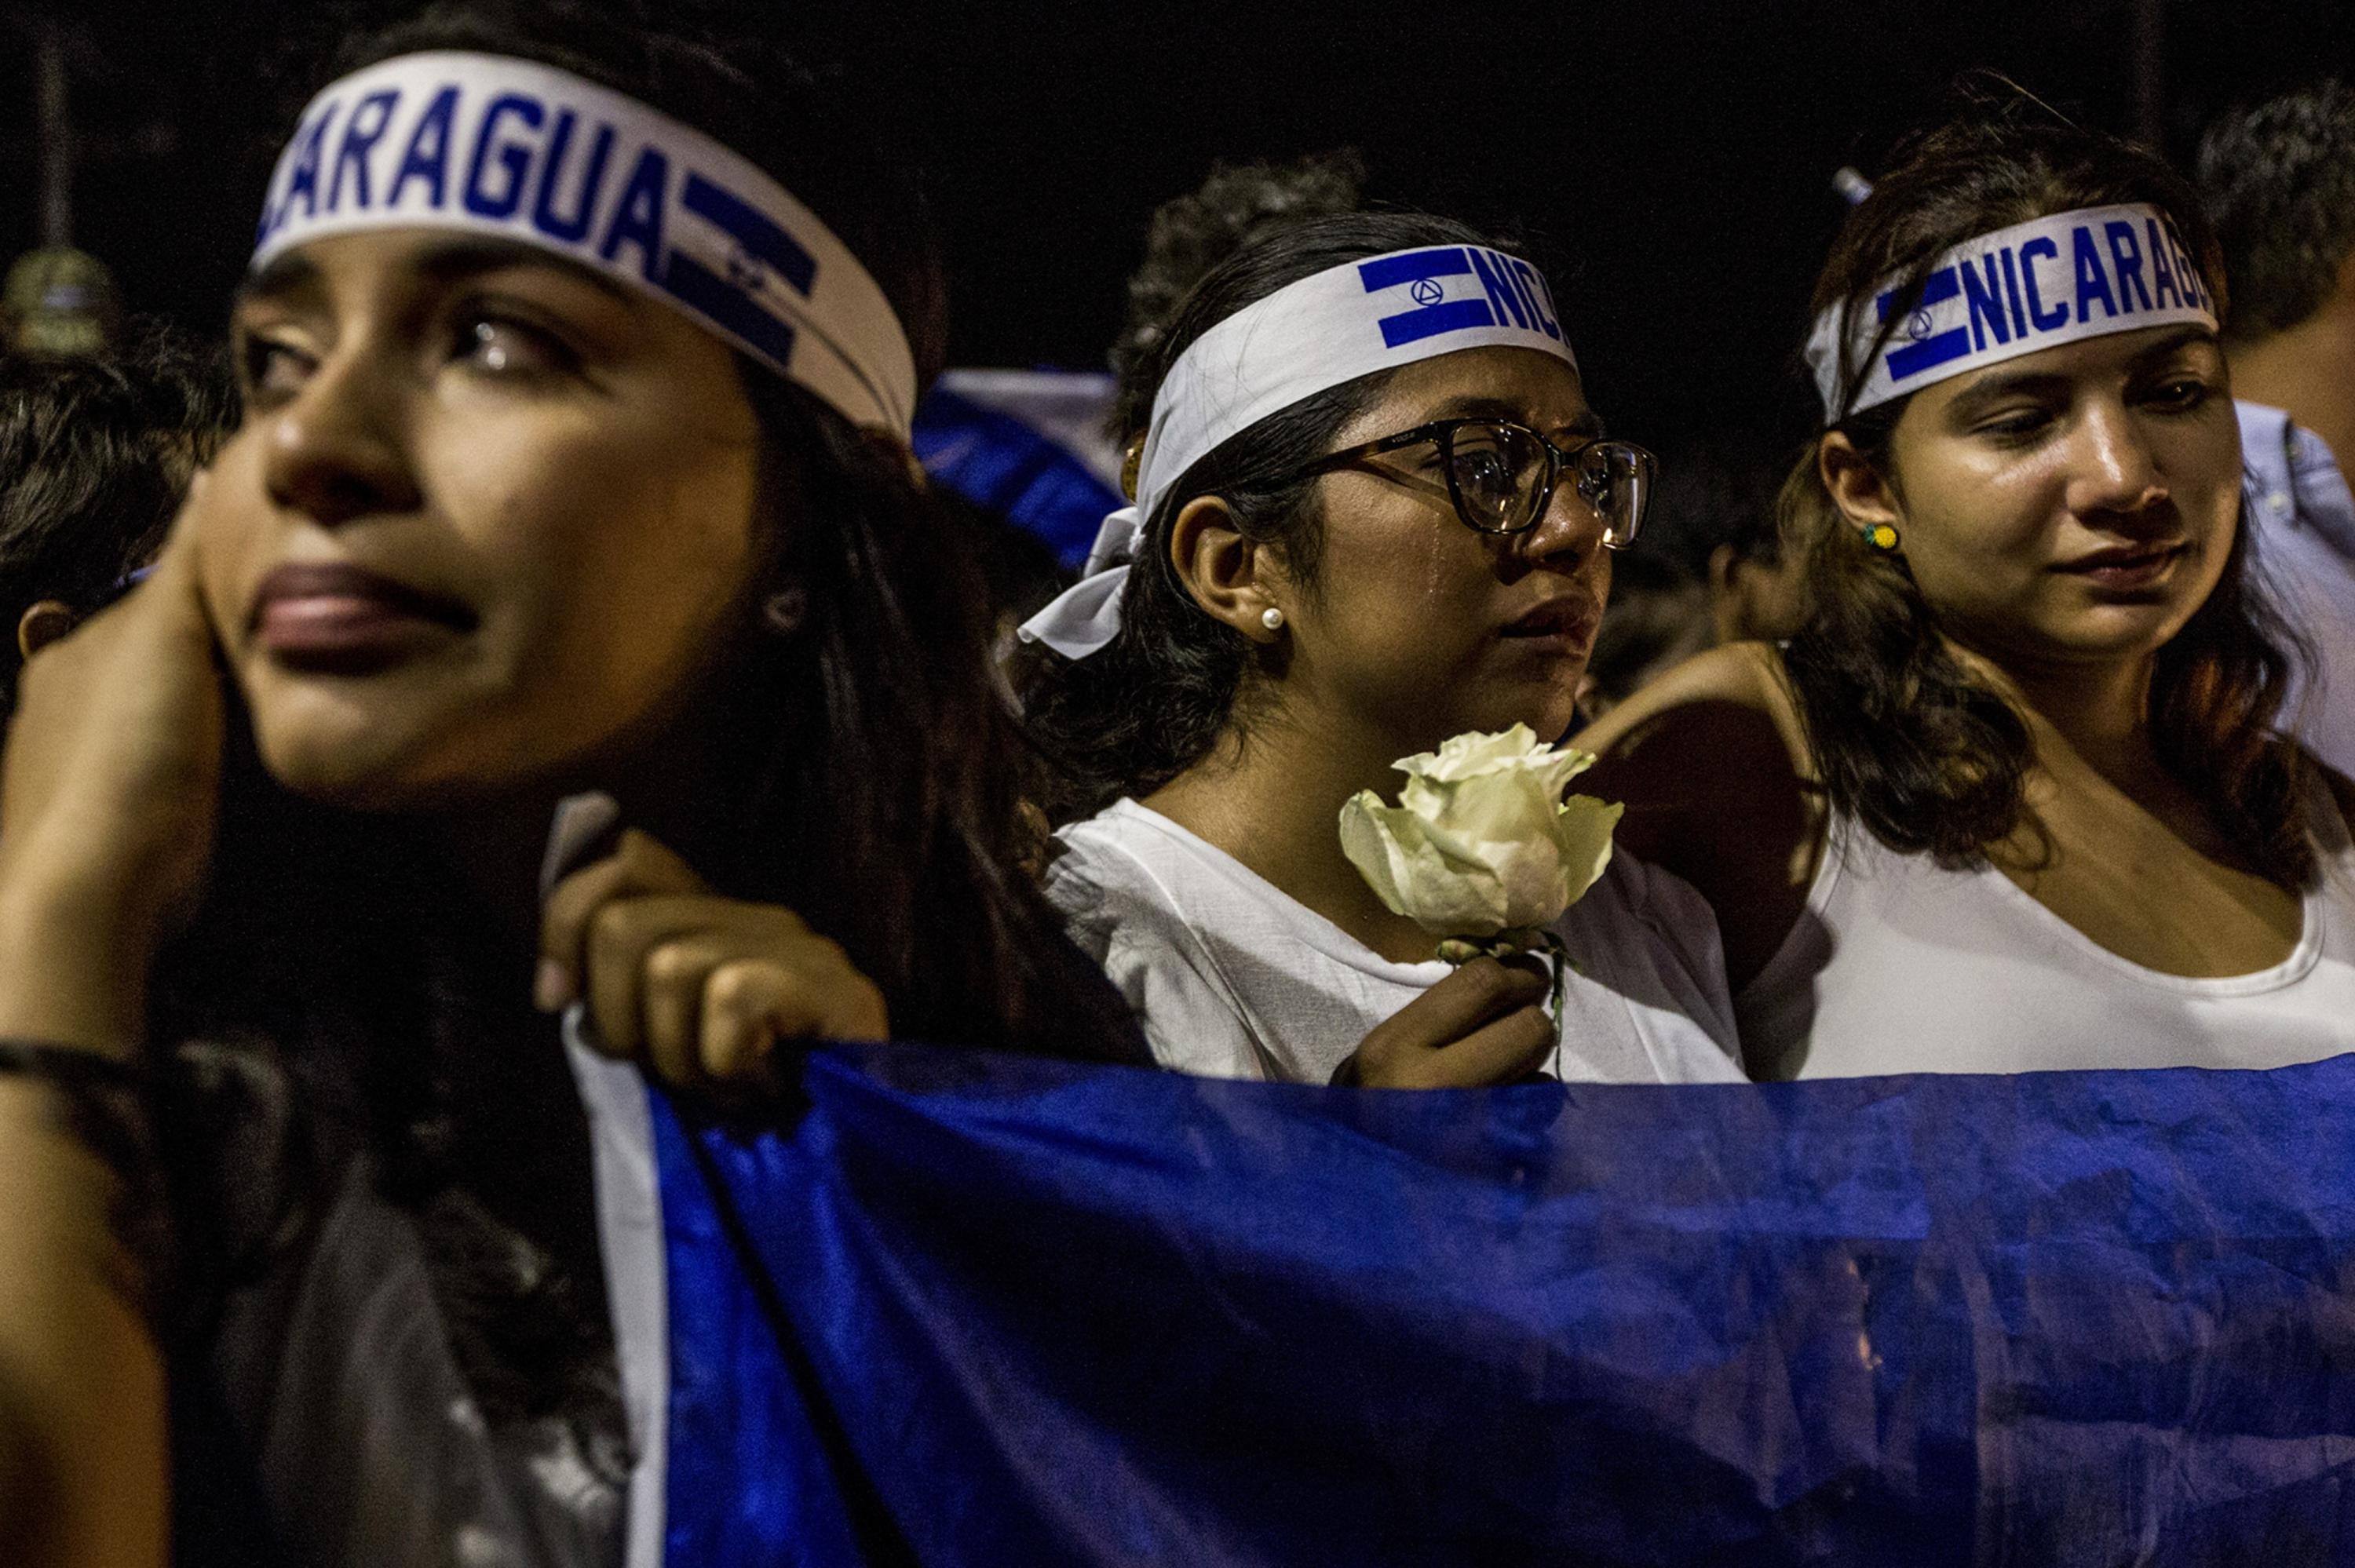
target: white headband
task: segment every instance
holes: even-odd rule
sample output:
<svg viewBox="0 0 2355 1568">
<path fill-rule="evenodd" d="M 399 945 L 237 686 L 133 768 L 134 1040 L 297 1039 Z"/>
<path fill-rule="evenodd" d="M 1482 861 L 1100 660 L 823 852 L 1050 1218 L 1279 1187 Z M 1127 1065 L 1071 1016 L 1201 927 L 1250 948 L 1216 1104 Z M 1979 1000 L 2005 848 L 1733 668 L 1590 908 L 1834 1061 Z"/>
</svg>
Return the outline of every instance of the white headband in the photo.
<svg viewBox="0 0 2355 1568">
<path fill-rule="evenodd" d="M 440 51 L 406 55 L 367 68 L 327 87 L 310 102 L 272 178 L 251 265 L 258 270 L 291 248 L 329 236 L 389 228 L 427 227 L 478 233 L 549 251 L 661 300 L 819 397 L 856 423 L 908 435 L 917 392 L 914 361 L 903 329 L 875 280 L 819 218 L 752 163 L 701 132 L 623 95 L 553 67 L 502 56 Z"/>
<path fill-rule="evenodd" d="M 1157 391 L 1137 471 L 1135 504 L 1107 516 L 1079 582 L 1020 628 L 1020 634 L 1072 659 L 1085 658 L 1110 642 L 1120 626 L 1120 603 L 1132 559 L 1146 525 L 1176 481 L 1230 438 L 1314 395 L 1363 376 L 1462 350 L 1492 346 L 1535 347 L 1577 368 L 1545 281 L 1524 260 L 1474 245 L 1402 250 L 1338 266 L 1288 285 L 1217 323 L 1178 357 Z"/>
<path fill-rule="evenodd" d="M 2217 324 L 2211 298 L 2169 218 L 2147 204 L 2083 209 L 2034 219 L 1970 240 L 1940 255 L 1927 274 L 1918 304 L 1875 354 L 1875 342 L 1902 290 L 1902 279 L 1888 279 L 1872 294 L 1873 311 L 1863 313 L 1860 300 L 1834 306 L 1818 316 L 1805 351 L 1830 423 L 1949 378 L 2041 350 L 2096 336 L 2177 323 Z M 1842 408 L 1843 364 L 1869 366 Z"/>
</svg>

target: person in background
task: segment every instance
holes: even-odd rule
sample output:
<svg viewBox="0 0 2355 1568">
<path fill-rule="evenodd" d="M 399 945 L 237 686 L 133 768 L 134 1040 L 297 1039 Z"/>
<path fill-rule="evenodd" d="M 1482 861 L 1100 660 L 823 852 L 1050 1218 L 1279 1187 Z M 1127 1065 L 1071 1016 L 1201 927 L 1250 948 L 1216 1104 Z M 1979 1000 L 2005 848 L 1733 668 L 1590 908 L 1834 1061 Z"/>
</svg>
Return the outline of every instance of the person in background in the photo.
<svg viewBox="0 0 2355 1568">
<path fill-rule="evenodd" d="M 1196 189 L 1161 203 L 1148 219 L 1143 258 L 1126 282 L 1124 323 L 1107 355 L 1118 386 L 1105 429 L 1114 440 L 1127 444 L 1145 424 L 1144 411 L 1135 404 L 1142 366 L 1151 358 L 1183 300 L 1207 273 L 1250 241 L 1289 224 L 1359 210 L 1368 172 L 1361 155 L 1350 148 L 1279 163 L 1217 164 Z"/>
<path fill-rule="evenodd" d="M 1804 576 L 1796 558 L 1783 551 L 1777 523 L 1775 465 L 1750 444 L 1721 440 L 1699 443 L 1664 467 L 1643 536 L 1615 560 L 1612 596 L 1589 667 L 1580 710 L 1591 722 L 1685 660 L 1721 643 L 1751 640 L 1779 641 L 1796 630 L 1803 619 Z"/>
<path fill-rule="evenodd" d="M 1649 453 L 1604 436 L 1541 279 L 1531 266 L 1451 219 L 1389 211 L 1312 218 L 1266 231 L 1204 275 L 1133 369 L 1127 400 L 1143 435 L 1135 505 L 1108 517 L 1096 570 L 1023 630 L 1038 644 L 1022 679 L 1026 716 L 1066 782 L 1047 892 L 1133 1005 L 1162 1065 L 1211 1075 L 1405 1086 L 1492 1085 L 1547 1065 L 1564 1077 L 1682 1082 L 1738 1078 L 1714 930 L 1692 890 L 1621 854 L 1554 926 L 1569 954 L 1558 1033 L 1540 976 L 1483 957 L 1451 971 L 1432 932 L 1384 903 L 1342 849 L 1340 810 L 1359 791 L 1396 792 L 1396 760 L 1471 732 L 1563 733 L 1610 585 L 1612 549 L 1636 535 L 1653 467 Z"/>
<path fill-rule="evenodd" d="M 1614 566 L 1612 593 L 1579 689 L 1578 711 L 1584 724 L 1598 719 L 1661 675 L 1716 644 L 1710 583 L 1664 553 L 1646 551 L 1639 546 L 1628 549 Z"/>
<path fill-rule="evenodd" d="M 1118 507 L 1119 441 L 1127 429 L 1117 375 L 951 370 L 929 388 L 915 422 L 914 443 L 944 504 L 970 519 L 1007 648 L 1016 627 L 1070 584 L 1069 567 L 1083 561 L 1105 513 Z M 1364 172 L 1353 154 L 1345 152 L 1280 164 L 1216 164 L 1199 188 L 1163 204 L 1150 217 L 1145 257 L 1127 282 L 1127 318 L 1107 357 L 1117 372 L 1152 341 L 1160 323 L 1204 271 L 1263 228 L 1307 217 L 1355 209 Z"/>
<path fill-rule="evenodd" d="M 1621 838 L 1699 886 L 1722 927 L 1748 1065 L 1760 1077 L 2144 1066 L 2270 1067 L 2355 1050 L 2355 789 L 2275 730 L 2293 662 L 2254 565 L 2267 540 L 2243 525 L 2242 460 L 2206 225 L 2195 193 L 2153 154 L 2013 101 L 1987 103 L 1909 143 L 1843 227 L 1817 284 L 1808 354 L 1823 409 L 1823 433 L 1798 473 L 1811 619 L 1788 642 L 1720 648 L 1656 683 L 1581 738 L 1604 755 L 1592 787 L 1629 802 Z"/>
<path fill-rule="evenodd" d="M 2285 719 L 2314 753 L 2342 773 L 2355 773 L 2355 503 L 2340 463 L 2355 451 L 2355 89 L 2331 79 L 2222 115 L 2204 132 L 2195 166 L 2202 200 L 2222 249 L 2231 306 L 2226 339 L 2252 493 L 2250 524 L 2263 540 L 2270 580 L 2286 616 L 2315 653 L 2312 685 L 2290 694 Z"/>
<path fill-rule="evenodd" d="M 136 334 L 119 350 L 93 357 L 56 360 L 0 355 L 0 620 L 14 633 L 0 644 L 0 715 L 12 706 L 24 659 L 67 632 L 121 589 L 129 575 L 154 559 L 195 471 L 207 462 L 236 419 L 236 387 L 224 360 L 158 328 Z"/>
</svg>

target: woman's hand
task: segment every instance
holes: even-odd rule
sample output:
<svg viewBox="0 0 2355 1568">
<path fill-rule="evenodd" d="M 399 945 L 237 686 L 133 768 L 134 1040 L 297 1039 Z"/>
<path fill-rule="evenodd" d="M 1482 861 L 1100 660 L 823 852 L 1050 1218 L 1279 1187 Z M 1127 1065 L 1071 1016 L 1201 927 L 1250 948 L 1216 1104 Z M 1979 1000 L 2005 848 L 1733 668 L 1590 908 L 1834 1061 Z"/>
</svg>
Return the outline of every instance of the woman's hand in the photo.
<svg viewBox="0 0 2355 1568">
<path fill-rule="evenodd" d="M 1332 1081 L 1363 1086 L 1427 1088 L 1487 1086 L 1517 1081 L 1539 1067 L 1556 1044 L 1556 1025 L 1542 1008 L 1551 980 L 1540 961 L 1481 958 L 1464 964 L 1370 1032 Z"/>
<path fill-rule="evenodd" d="M 151 575 L 123 600 L 27 662 L 0 779 L 0 1033 L 125 1054 L 136 1050 L 143 1030 L 146 975 L 159 942 L 194 905 L 210 861 L 218 811 L 226 707 L 213 636 L 198 594 L 194 533 L 185 512 Z"/>
<path fill-rule="evenodd" d="M 544 906 L 540 963 L 534 1000 L 550 1012 L 584 999 L 600 1044 L 611 1055 L 639 1060 L 675 1086 L 761 1086 L 775 1045 L 783 1039 L 888 1039 L 889 1021 L 882 995 L 835 942 L 815 933 L 790 909 L 727 899 L 714 893 L 684 861 L 647 834 L 625 831 L 613 855 L 570 874 L 551 891 Z"/>
<path fill-rule="evenodd" d="M 197 591 L 192 530 L 184 515 L 150 577 L 117 605 L 27 662 L 0 773 L 0 1034 L 132 1057 L 143 1047 L 147 972 L 161 938 L 195 902 L 209 863 L 218 810 L 225 708 L 212 635 Z M 109 1244 L 109 1214 L 121 1196 L 110 1170 L 60 1128 L 53 1091 L 36 1078 L 0 1080 L 0 1560 L 34 1565 L 162 1564 L 168 1556 L 166 1396 L 163 1360 L 140 1315 L 118 1291 L 125 1260 Z"/>
</svg>

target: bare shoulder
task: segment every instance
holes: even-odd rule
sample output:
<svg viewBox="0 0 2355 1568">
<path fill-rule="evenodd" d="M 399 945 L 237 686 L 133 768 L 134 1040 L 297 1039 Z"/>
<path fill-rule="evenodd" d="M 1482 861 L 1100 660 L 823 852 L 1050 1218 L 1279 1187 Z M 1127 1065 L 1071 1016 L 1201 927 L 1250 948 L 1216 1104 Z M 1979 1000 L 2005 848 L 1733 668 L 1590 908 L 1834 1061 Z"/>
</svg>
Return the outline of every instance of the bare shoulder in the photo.
<svg viewBox="0 0 2355 1568">
<path fill-rule="evenodd" d="M 1709 649 L 1653 680 L 1580 734 L 1582 747 L 1607 755 L 1625 740 L 1679 709 L 1696 705 L 1723 704 L 1774 715 L 1792 706 L 1778 652 L 1763 642 L 1739 642 Z"/>
<path fill-rule="evenodd" d="M 1814 776 L 1798 705 L 1777 651 L 1764 642 L 1742 642 L 1709 650 L 1660 676 L 1577 736 L 1577 745 L 1598 755 L 1608 772 L 1654 768 L 1707 758 L 1729 744 L 1747 757 L 1770 738 L 1780 749 L 1785 768 L 1796 779 Z M 1709 767 L 1691 781 L 1702 785 L 1726 777 L 1723 769 Z"/>
<path fill-rule="evenodd" d="M 1615 838 L 1636 855 L 1675 873 L 1700 889 L 1717 913 L 1736 988 L 1764 966 L 1798 916 L 1821 848 L 1824 819 L 1797 706 L 1774 648 L 1750 642 L 1712 650 L 1670 671 L 1574 738 L 1601 758 L 1578 787 L 1626 807 Z"/>
</svg>

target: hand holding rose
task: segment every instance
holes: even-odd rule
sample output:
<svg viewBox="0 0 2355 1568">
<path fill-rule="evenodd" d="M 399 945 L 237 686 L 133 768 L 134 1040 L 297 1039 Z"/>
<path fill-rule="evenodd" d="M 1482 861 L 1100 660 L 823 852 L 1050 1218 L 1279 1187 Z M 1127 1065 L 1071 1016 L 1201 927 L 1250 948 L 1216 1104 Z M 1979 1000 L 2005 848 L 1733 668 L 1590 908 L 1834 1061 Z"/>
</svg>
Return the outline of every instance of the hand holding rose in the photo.
<svg viewBox="0 0 2355 1568">
<path fill-rule="evenodd" d="M 1594 762 L 1592 755 L 1539 744 L 1526 725 L 1498 734 L 1461 736 L 1396 764 L 1409 778 L 1395 808 L 1365 790 L 1345 803 L 1338 826 L 1344 853 L 1388 907 L 1441 938 L 1436 953 L 1460 969 L 1369 1035 L 1336 1081 L 1416 1086 L 1505 1082 L 1537 1066 L 1555 1042 L 1555 1026 L 1539 1005 L 1546 994 L 1540 979 L 1515 956 L 1542 948 L 1553 955 L 1552 993 L 1558 1010 L 1565 956 L 1550 926 L 1604 874 L 1623 806 L 1582 796 L 1562 798 L 1569 781 Z"/>
</svg>

